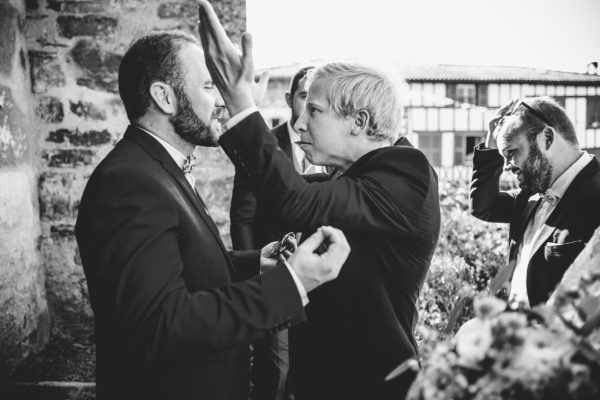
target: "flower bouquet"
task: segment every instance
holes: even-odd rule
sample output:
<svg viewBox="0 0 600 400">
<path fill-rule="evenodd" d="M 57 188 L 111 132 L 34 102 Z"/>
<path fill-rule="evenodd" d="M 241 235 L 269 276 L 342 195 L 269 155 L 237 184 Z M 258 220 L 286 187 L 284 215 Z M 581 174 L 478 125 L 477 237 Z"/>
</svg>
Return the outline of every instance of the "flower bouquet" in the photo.
<svg viewBox="0 0 600 400">
<path fill-rule="evenodd" d="M 553 307 L 547 306 L 529 311 L 493 297 L 475 299 L 474 306 L 476 317 L 463 325 L 454 338 L 437 345 L 418 374 L 407 396 L 409 400 L 508 399 L 523 400 L 550 399 L 563 400 L 600 399 L 600 355 L 586 336 L 598 326 L 598 313 L 600 309 L 600 295 L 560 293 Z"/>
</svg>

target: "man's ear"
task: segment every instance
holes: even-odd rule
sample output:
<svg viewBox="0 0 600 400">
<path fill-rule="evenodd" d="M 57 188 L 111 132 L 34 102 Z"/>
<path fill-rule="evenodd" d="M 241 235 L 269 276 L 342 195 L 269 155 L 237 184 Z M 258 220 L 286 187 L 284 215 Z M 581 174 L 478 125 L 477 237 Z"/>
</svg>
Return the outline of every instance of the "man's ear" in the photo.
<svg viewBox="0 0 600 400">
<path fill-rule="evenodd" d="M 292 108 L 292 104 L 293 98 L 291 93 L 290 92 L 286 92 L 285 95 L 285 99 L 287 104 L 289 108 Z"/>
<path fill-rule="evenodd" d="M 170 115 L 176 114 L 177 108 L 176 100 L 174 92 L 170 85 L 158 81 L 152 83 L 150 87 L 150 94 L 153 100 L 156 107 L 164 113 Z"/>
<path fill-rule="evenodd" d="M 555 141 L 555 135 L 556 133 L 554 129 L 550 126 L 546 126 L 542 131 L 540 134 L 542 143 L 543 144 L 543 148 L 547 151 Z"/>
<path fill-rule="evenodd" d="M 367 133 L 369 129 L 370 117 L 369 112 L 365 109 L 361 109 L 356 112 L 353 120 L 352 129 L 351 133 L 354 135 L 358 135 L 359 133 L 363 132 Z"/>
</svg>

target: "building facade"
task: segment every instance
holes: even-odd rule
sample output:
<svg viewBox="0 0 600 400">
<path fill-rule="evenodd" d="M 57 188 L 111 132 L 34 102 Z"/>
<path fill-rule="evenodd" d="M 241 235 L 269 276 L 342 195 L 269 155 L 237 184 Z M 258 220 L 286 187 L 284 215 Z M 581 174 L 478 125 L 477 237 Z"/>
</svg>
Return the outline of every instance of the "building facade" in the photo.
<svg viewBox="0 0 600 400">
<path fill-rule="evenodd" d="M 542 70 L 520 67 L 439 65 L 431 66 L 406 66 L 396 65 L 397 70 L 406 80 L 410 89 L 405 114 L 404 135 L 428 156 L 433 165 L 440 167 L 448 167 L 471 164 L 473 147 L 485 138 L 488 122 L 495 114 L 498 108 L 515 98 L 550 95 L 563 106 L 574 124 L 580 144 L 584 149 L 596 153 L 600 151 L 600 76 L 596 73 L 577 73 Z M 287 88 L 287 83 L 299 65 L 275 69 L 262 110 L 265 117 L 273 123 L 284 121 L 288 114 L 283 94 Z"/>
</svg>

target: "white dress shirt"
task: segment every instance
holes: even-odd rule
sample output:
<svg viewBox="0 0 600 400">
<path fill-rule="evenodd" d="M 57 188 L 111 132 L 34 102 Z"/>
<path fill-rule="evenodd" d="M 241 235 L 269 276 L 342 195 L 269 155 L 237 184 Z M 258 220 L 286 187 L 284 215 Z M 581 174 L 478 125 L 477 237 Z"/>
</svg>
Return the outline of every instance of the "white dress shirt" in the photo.
<svg viewBox="0 0 600 400">
<path fill-rule="evenodd" d="M 529 263 L 532 257 L 540 247 L 553 232 L 554 228 L 545 224 L 548 218 L 554 210 L 573 180 L 592 159 L 594 157 L 585 151 L 572 165 L 559 176 L 545 194 L 550 199 L 555 198 L 555 200 L 543 200 L 530 220 L 525 231 L 518 251 L 516 264 L 511 283 L 510 300 L 515 300 L 529 307 L 529 303 L 527 291 L 527 272 Z M 538 201 L 540 194 L 534 194 L 529 201 Z"/>
</svg>

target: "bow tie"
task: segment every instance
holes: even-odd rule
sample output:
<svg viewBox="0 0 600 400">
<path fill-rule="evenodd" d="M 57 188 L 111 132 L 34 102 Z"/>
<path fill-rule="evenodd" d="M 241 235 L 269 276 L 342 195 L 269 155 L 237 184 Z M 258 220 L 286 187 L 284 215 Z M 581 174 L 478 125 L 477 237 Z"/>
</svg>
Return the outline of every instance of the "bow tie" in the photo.
<svg viewBox="0 0 600 400">
<path fill-rule="evenodd" d="M 544 201 L 548 202 L 549 205 L 554 206 L 556 205 L 559 199 L 550 188 L 544 193 L 540 193 L 540 198 Z"/>
<path fill-rule="evenodd" d="M 186 158 L 182 167 L 184 174 L 192 173 L 191 172 L 194 166 L 196 159 L 196 158 L 195 154 L 191 154 L 186 157 Z"/>
</svg>

